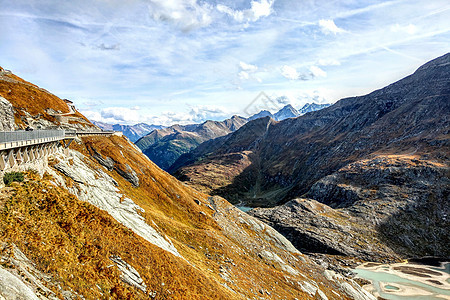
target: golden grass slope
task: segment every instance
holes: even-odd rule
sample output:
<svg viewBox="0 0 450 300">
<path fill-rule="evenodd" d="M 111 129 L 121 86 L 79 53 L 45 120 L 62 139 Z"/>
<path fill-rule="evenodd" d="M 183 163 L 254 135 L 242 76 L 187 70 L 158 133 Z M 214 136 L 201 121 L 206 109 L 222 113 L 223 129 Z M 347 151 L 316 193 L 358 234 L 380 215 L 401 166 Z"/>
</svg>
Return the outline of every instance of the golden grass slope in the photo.
<svg viewBox="0 0 450 300">
<path fill-rule="evenodd" d="M 6 71 L 0 67 L 0 95 L 9 101 L 13 105 L 15 114 L 15 120 L 17 125 L 24 127 L 25 125 L 22 119 L 25 115 L 25 111 L 33 116 L 40 115 L 41 118 L 51 122 L 56 122 L 55 117 L 47 113 L 48 108 L 57 111 L 61 111 L 61 113 L 70 113 L 69 109 L 67 105 L 63 100 L 47 91 L 33 84 L 28 82 L 8 71 Z M 80 118 L 92 125 L 87 118 L 78 112 L 75 112 L 72 116 Z"/>
</svg>

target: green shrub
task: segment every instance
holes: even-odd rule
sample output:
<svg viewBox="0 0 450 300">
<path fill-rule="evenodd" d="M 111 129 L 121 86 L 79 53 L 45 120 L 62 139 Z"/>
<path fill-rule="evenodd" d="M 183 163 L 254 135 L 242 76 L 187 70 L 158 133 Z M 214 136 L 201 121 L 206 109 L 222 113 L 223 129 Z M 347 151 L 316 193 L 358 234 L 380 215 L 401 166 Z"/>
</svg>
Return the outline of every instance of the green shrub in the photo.
<svg viewBox="0 0 450 300">
<path fill-rule="evenodd" d="M 21 172 L 8 172 L 7 174 L 6 172 L 3 178 L 5 185 L 8 185 L 12 183 L 13 182 L 23 182 L 24 180 L 24 174 Z"/>
</svg>

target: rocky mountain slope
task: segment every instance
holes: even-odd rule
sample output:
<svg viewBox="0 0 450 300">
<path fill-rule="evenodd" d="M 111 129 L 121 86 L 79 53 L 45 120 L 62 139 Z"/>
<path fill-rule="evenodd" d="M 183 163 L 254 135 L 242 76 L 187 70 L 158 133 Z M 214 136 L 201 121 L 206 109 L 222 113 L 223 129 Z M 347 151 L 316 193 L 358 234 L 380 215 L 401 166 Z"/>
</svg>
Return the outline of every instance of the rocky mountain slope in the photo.
<svg viewBox="0 0 450 300">
<path fill-rule="evenodd" d="M 450 257 L 448 246 L 450 242 L 449 233 L 450 221 L 447 217 L 450 213 L 449 205 L 450 169 L 448 165 L 421 158 L 416 155 L 380 155 L 370 159 L 357 161 L 348 165 L 316 182 L 305 195 L 306 199 L 294 199 L 283 205 L 269 209 L 254 208 L 250 213 L 271 225 L 290 239 L 297 248 L 307 252 L 334 254 L 361 258 L 367 261 L 382 261 L 399 259 L 403 257 L 418 257 L 427 256 Z"/>
<path fill-rule="evenodd" d="M 299 248 L 309 252 L 340 254 L 369 260 L 396 259 L 401 257 L 431 255 L 448 257 L 448 224 L 449 179 L 450 53 L 421 66 L 414 74 L 365 96 L 344 99 L 329 107 L 297 118 L 276 122 L 268 118 L 251 121 L 234 133 L 203 144 L 190 154 L 182 157 L 174 164 L 179 169 L 173 174 L 205 192 L 221 195 L 234 202 L 250 206 L 270 206 L 287 203 L 279 208 L 254 210 L 252 214 L 277 228 Z"/>
<path fill-rule="evenodd" d="M 217 196 L 212 197 L 188 187 L 160 169 L 127 139 L 119 134 L 108 136 L 86 136 L 71 143 L 69 152 L 61 151 L 48 157 L 40 167 L 34 170 L 16 170 L 25 172 L 25 181 L 0 188 L 0 298 L 5 299 L 295 299 L 376 299 L 360 288 L 358 284 L 318 265 L 297 250 L 284 237 L 267 225 L 235 208 L 224 199 Z M 55 96 L 54 103 L 64 109 L 64 102 Z M 49 117 L 48 123 L 51 127 L 60 125 Z M 20 126 L 24 120 L 16 116 L 16 126 Z M 25 108 L 20 108 L 19 117 L 26 114 Z M 34 99 L 28 94 L 21 94 L 28 99 Z M 15 114 L 18 106 L 13 104 Z"/>
<path fill-rule="evenodd" d="M 16 126 L 20 129 L 31 128 L 35 129 L 44 128 L 54 128 L 77 129 L 85 131 L 96 130 L 100 130 L 90 122 L 81 114 L 77 111 L 73 111 L 64 101 L 47 91 L 18 77 L 11 72 L 0 67 L 0 96 L 7 100 L 13 107 Z"/>
<path fill-rule="evenodd" d="M 144 123 L 140 123 L 133 125 L 110 124 L 101 122 L 94 121 L 93 124 L 99 127 L 104 130 L 109 131 L 119 131 L 123 133 L 131 142 L 135 142 L 144 136 L 155 130 L 165 128 L 161 125 L 151 125 Z"/>
<path fill-rule="evenodd" d="M 187 152 L 196 147 L 203 142 L 214 138 L 226 135 L 238 129 L 247 122 L 246 119 L 238 116 L 235 116 L 222 122 L 214 121 L 207 121 L 201 124 L 184 125 L 174 125 L 164 129 L 156 130 L 138 140 L 136 144 L 143 152 L 147 156 L 162 169 L 167 170 L 180 155 Z"/>
</svg>

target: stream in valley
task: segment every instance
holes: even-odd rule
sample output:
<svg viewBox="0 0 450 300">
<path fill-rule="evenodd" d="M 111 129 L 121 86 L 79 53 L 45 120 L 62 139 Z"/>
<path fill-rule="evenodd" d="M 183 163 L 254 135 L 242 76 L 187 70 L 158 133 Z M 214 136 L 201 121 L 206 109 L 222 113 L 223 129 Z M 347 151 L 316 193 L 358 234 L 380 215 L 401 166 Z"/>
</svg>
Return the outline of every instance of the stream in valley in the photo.
<svg viewBox="0 0 450 300">
<path fill-rule="evenodd" d="M 367 263 L 356 268 L 354 272 L 361 278 L 371 281 L 372 284 L 365 286 L 366 290 L 378 297 L 391 300 L 403 300 L 412 299 L 419 300 L 450 299 L 450 262 L 442 263 L 440 267 L 419 264 L 407 263 L 401 263 L 386 265 L 375 263 Z"/>
</svg>

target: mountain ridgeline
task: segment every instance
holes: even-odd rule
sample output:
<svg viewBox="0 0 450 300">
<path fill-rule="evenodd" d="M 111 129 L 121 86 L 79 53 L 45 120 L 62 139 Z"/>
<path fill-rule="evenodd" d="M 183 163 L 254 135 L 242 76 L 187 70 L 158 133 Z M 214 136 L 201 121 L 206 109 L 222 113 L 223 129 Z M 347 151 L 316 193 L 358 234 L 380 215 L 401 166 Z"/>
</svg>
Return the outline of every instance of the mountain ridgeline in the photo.
<svg viewBox="0 0 450 300">
<path fill-rule="evenodd" d="M 103 130 L 110 131 L 119 131 L 123 133 L 131 142 L 135 142 L 144 136 L 155 130 L 165 128 L 161 125 L 151 125 L 143 123 L 139 123 L 134 125 L 108 124 L 109 123 L 98 122 L 94 121 L 93 124 L 99 127 Z"/>
<path fill-rule="evenodd" d="M 246 119 L 238 116 L 235 116 L 222 122 L 214 121 L 207 121 L 201 124 L 183 125 L 175 125 L 162 129 L 154 131 L 138 140 L 136 144 L 143 152 L 147 156 L 161 168 L 167 170 L 180 155 L 189 151 L 205 141 L 218 137 L 226 135 L 238 129 L 246 123 Z"/>
<path fill-rule="evenodd" d="M 248 118 L 236 116 L 223 121 L 207 121 L 201 124 L 181 125 L 174 125 L 164 129 L 156 130 L 138 140 L 136 144 L 143 152 L 147 156 L 160 167 L 165 170 L 170 170 L 174 168 L 173 164 L 181 155 L 189 152 L 202 143 L 209 140 L 226 135 L 237 130 L 249 121 L 269 116 L 279 121 L 289 118 L 294 118 L 309 112 L 315 111 L 329 106 L 331 104 L 323 104 L 307 103 L 298 111 L 290 105 L 287 105 L 274 114 L 264 110 Z"/>
</svg>

